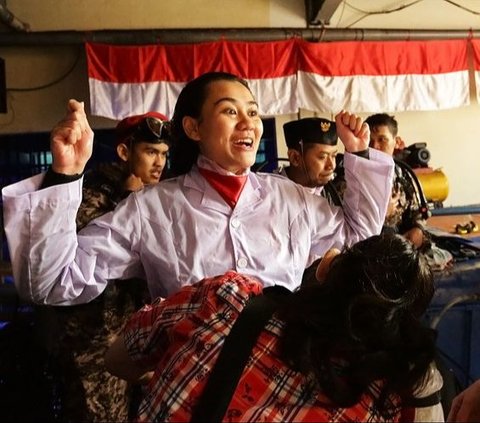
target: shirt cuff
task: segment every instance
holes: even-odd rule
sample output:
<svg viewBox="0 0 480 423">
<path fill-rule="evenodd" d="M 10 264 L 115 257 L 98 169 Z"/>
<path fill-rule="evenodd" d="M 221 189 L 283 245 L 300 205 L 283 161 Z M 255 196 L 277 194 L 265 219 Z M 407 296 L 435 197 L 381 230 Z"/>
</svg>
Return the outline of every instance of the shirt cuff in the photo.
<svg viewBox="0 0 480 423">
<path fill-rule="evenodd" d="M 369 159 L 369 150 L 367 147 L 367 149 L 360 151 L 351 153 L 357 156 L 362 157 L 366 159 Z"/>
<path fill-rule="evenodd" d="M 47 171 L 45 175 L 42 183 L 40 189 L 46 188 L 52 186 L 71 182 L 75 181 L 81 178 L 83 174 L 78 174 L 70 175 L 58 173 L 54 172 L 51 167 Z"/>
</svg>

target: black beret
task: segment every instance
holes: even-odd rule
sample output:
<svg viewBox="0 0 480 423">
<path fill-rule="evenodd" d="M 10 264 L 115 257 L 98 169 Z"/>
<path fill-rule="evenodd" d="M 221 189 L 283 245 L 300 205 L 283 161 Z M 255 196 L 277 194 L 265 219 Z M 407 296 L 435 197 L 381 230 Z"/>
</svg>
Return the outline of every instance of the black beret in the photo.
<svg viewBox="0 0 480 423">
<path fill-rule="evenodd" d="M 293 148 L 297 149 L 301 140 L 304 143 L 315 143 L 329 145 L 336 145 L 338 136 L 337 135 L 335 122 L 322 118 L 312 117 L 310 118 L 305 118 L 285 123 L 283 127 L 285 139 L 288 148 Z"/>
</svg>

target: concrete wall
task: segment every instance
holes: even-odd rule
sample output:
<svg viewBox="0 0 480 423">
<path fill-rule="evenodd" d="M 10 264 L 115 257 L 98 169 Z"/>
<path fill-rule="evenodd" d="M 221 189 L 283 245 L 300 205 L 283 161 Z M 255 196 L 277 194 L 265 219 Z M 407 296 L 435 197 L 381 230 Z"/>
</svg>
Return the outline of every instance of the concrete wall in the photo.
<svg viewBox="0 0 480 423">
<path fill-rule="evenodd" d="M 17 18 L 29 24 L 32 31 L 125 29 L 204 28 L 305 28 L 304 0 L 75 0 L 7 0 L 7 6 Z M 82 46 L 22 46 L 0 47 L 0 57 L 5 58 L 6 70 L 8 112 L 0 115 L 0 134 L 24 133 L 50 130 L 63 114 L 67 100 L 73 98 L 85 100 L 87 107 L 89 98 L 85 54 Z M 480 144 L 477 127 L 480 107 L 475 101 L 471 106 L 460 109 L 435 112 L 408 112 L 396 114 L 400 128 L 400 134 L 408 144 L 415 142 L 426 142 L 432 156 L 430 164 L 435 168 L 442 167 L 450 182 L 450 193 L 445 205 L 458 205 L 480 204 L 480 167 L 478 163 L 480 156 Z M 392 28 L 392 14 L 369 17 L 358 22 L 357 27 L 384 28 L 387 22 Z M 331 21 L 338 26 L 351 25 L 356 18 L 348 7 L 341 7 Z M 469 21 L 470 17 L 457 8 L 448 9 L 451 20 L 462 29 L 476 26 Z M 424 22 L 412 20 L 411 15 L 402 18 L 402 14 L 396 14 L 394 22 L 396 27 L 415 29 Z M 112 128 L 116 122 L 98 117 L 91 117 L 92 128 Z M 297 116 L 279 116 L 277 127 L 280 151 L 283 146 L 282 123 Z M 431 0 L 426 0 L 432 18 L 439 8 L 432 8 Z M 365 2 L 365 9 L 372 9 L 371 2 Z M 307 111 L 300 111 L 304 114 L 312 114 Z"/>
</svg>

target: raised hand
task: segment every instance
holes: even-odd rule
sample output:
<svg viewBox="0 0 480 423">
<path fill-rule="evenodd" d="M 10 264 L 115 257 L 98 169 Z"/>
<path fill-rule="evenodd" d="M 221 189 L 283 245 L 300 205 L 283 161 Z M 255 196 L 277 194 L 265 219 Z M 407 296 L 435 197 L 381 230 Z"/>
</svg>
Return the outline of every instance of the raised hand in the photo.
<svg viewBox="0 0 480 423">
<path fill-rule="evenodd" d="M 84 103 L 72 99 L 68 101 L 67 110 L 67 114 L 53 129 L 50 136 L 50 146 L 53 159 L 52 168 L 53 172 L 71 175 L 82 173 L 88 160 L 92 154 L 94 134 L 88 122 L 84 108 Z"/>
<path fill-rule="evenodd" d="M 346 111 L 342 111 L 335 116 L 336 127 L 338 135 L 345 147 L 345 151 L 352 153 L 366 150 L 368 148 L 370 139 L 370 130 L 367 124 L 363 120 L 363 119 L 356 115 Z"/>
</svg>

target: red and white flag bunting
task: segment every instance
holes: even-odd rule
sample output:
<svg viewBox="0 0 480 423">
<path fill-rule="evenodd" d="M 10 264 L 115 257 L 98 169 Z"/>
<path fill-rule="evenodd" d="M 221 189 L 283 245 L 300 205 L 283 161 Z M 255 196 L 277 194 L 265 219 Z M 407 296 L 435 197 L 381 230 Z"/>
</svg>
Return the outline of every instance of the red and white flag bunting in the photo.
<svg viewBox="0 0 480 423">
<path fill-rule="evenodd" d="M 476 92 L 476 98 L 477 102 L 480 102 L 480 40 L 473 39 L 469 41 L 471 41 L 472 49 L 474 78 L 475 82 Z"/>
<path fill-rule="evenodd" d="M 358 112 L 388 112 L 412 110 L 432 110 L 454 108 L 469 104 L 469 84 L 467 60 L 467 40 L 311 43 L 297 38 L 285 41 L 265 42 L 239 42 L 227 41 L 182 45 L 121 46 L 90 43 L 86 45 L 92 114 L 119 120 L 129 115 L 155 110 L 172 117 L 177 96 L 187 81 L 208 71 L 226 71 L 247 79 L 264 115 L 295 113 L 301 108 L 319 112 L 335 113 L 342 109 Z"/>
<path fill-rule="evenodd" d="M 336 112 L 342 109 L 358 112 L 383 112 L 433 110 L 455 108 L 469 104 L 469 93 L 466 39 L 452 41 L 397 41 L 375 42 L 302 43 L 298 75 L 299 103 L 305 109 L 326 112 Z"/>
</svg>

